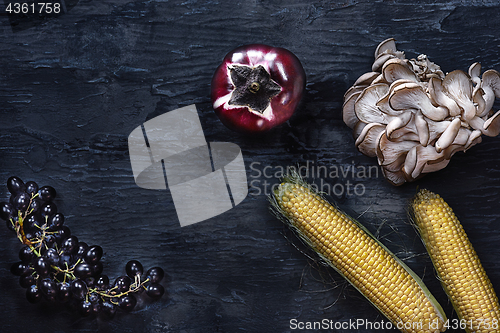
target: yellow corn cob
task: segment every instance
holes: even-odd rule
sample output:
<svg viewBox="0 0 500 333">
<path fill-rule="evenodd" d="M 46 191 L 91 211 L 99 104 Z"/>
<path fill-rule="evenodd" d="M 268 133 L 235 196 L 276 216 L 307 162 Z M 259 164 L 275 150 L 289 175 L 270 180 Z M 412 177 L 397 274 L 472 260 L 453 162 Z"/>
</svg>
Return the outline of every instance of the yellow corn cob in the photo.
<svg viewBox="0 0 500 333">
<path fill-rule="evenodd" d="M 443 332 L 446 319 L 443 310 L 418 277 L 359 223 L 339 210 L 315 192 L 296 175 L 286 176 L 270 199 L 273 212 L 291 226 L 303 240 L 317 252 L 324 261 L 335 269 L 359 291 L 402 332 Z"/>
<path fill-rule="evenodd" d="M 487 332 L 500 332 L 500 312 L 498 300 L 492 285 L 483 268 L 462 226 L 450 207 L 440 196 L 427 190 L 421 190 L 412 201 L 410 212 L 433 263 L 445 291 L 448 295 L 462 323 L 462 327 L 468 332 L 482 333 Z"/>
</svg>

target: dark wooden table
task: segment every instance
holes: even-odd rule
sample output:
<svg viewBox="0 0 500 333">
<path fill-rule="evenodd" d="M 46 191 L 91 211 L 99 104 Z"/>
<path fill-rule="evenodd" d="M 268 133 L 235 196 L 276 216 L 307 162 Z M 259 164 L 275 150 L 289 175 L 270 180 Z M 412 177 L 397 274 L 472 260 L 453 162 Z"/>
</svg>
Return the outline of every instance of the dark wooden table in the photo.
<svg viewBox="0 0 500 333">
<path fill-rule="evenodd" d="M 385 319 L 336 273 L 302 254 L 307 251 L 279 221 L 269 214 L 265 189 L 277 182 L 281 168 L 291 165 L 309 165 L 311 182 L 358 186 L 359 196 L 345 190 L 334 198 L 345 208 L 363 216 L 359 219 L 420 275 L 451 318 L 457 318 L 436 277 L 427 254 L 406 216 L 407 203 L 419 187 L 439 192 L 457 212 L 495 288 L 500 289 L 500 206 L 500 138 L 487 138 L 467 152 L 456 154 L 446 169 L 405 186 L 393 187 L 378 172 L 362 179 L 356 176 L 318 177 L 311 171 L 320 166 L 343 169 L 376 166 L 376 160 L 364 156 L 355 149 L 350 129 L 341 122 L 342 95 L 358 76 L 370 69 L 376 44 L 392 36 L 409 58 L 425 53 L 446 72 L 458 69 L 466 70 L 472 62 L 480 61 L 484 69 L 500 69 L 500 7 L 497 1 L 449 2 L 376 1 L 158 1 L 82 0 L 65 2 L 66 13 L 52 17 L 9 18 L 1 6 L 0 27 L 0 179 L 3 184 L 11 175 L 53 186 L 58 190 L 57 204 L 73 233 L 83 241 L 104 247 L 104 270 L 111 276 L 122 275 L 126 261 L 137 258 L 146 266 L 162 265 L 172 279 L 164 285 L 169 293 L 158 302 L 147 304 L 138 311 L 109 320 L 78 317 L 59 307 L 29 304 L 9 267 L 17 258 L 20 242 L 5 228 L 0 234 L 0 303 L 2 332 L 293 332 L 290 321 L 312 322 L 326 319 L 338 322 L 360 319 L 378 323 Z M 157 115 L 196 103 L 207 141 L 234 142 L 242 148 L 250 188 L 248 197 L 234 209 L 206 221 L 181 229 L 169 190 L 159 191 L 140 189 L 134 182 L 126 139 L 133 129 Z M 262 137 L 246 137 L 226 129 L 214 114 L 210 101 L 210 78 L 225 54 L 236 46 L 251 43 L 263 43 L 287 48 L 301 59 L 308 79 L 304 104 L 289 122 Z M 379 332 L 385 330 L 361 329 L 334 332 Z M 2 185 L 0 199 L 8 200 L 8 190 Z"/>
</svg>

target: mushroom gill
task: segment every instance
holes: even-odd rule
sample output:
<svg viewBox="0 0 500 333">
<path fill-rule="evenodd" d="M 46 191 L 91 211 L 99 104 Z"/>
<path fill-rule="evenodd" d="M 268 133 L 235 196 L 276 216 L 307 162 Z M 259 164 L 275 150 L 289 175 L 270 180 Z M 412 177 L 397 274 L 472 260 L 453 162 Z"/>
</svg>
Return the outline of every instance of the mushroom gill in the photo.
<svg viewBox="0 0 500 333">
<path fill-rule="evenodd" d="M 413 181 L 428 173 L 440 170 L 447 166 L 451 157 L 458 151 L 465 151 L 481 141 L 481 135 L 496 136 L 500 134 L 500 111 L 496 112 L 492 110 L 495 99 L 500 97 L 500 72 L 490 69 L 481 74 L 481 65 L 477 63 L 472 64 L 467 71 L 456 70 L 446 74 L 425 55 L 421 54 L 415 59 L 406 59 L 404 52 L 398 51 L 394 38 L 389 38 L 379 44 L 375 51 L 375 57 L 371 70 L 359 77 L 344 96 L 343 120 L 353 131 L 356 146 L 360 152 L 371 157 L 376 157 L 384 175 L 391 184 L 398 185 Z"/>
</svg>

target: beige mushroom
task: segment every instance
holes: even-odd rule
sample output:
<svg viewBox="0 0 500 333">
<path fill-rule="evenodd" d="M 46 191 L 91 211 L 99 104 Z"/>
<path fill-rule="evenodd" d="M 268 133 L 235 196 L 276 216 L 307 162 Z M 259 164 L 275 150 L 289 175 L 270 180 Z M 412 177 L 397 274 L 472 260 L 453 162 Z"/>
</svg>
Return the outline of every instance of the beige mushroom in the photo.
<svg viewBox="0 0 500 333">
<path fill-rule="evenodd" d="M 375 52 L 375 59 L 371 71 L 359 77 L 351 88 L 345 93 L 342 114 L 344 122 L 352 128 L 356 147 L 362 153 L 371 157 L 376 157 L 384 176 L 390 183 L 397 185 L 416 180 L 425 174 L 443 169 L 448 165 L 450 159 L 456 152 L 464 151 L 481 142 L 482 135 L 495 136 L 500 135 L 500 111 L 493 114 L 492 108 L 496 98 L 500 98 L 500 73 L 490 69 L 481 75 L 481 64 L 473 63 L 468 70 L 468 74 L 459 70 L 444 75 L 439 66 L 430 61 L 426 55 L 420 55 L 415 59 L 405 59 L 403 52 L 397 51 L 394 39 L 388 39 L 379 44 Z"/>
<path fill-rule="evenodd" d="M 407 181 L 403 172 L 401 171 L 393 172 L 388 170 L 384 168 L 382 168 L 382 173 L 383 175 L 386 179 L 388 181 L 392 184 L 396 186 L 399 186 L 403 184 Z M 399 166 L 398 164 L 399 169 L 401 168 L 400 164 Z"/>
<path fill-rule="evenodd" d="M 468 150 L 468 149 L 476 144 L 480 143 L 482 141 L 482 137 L 481 136 L 482 132 L 478 130 L 474 130 L 470 135 L 466 144 L 465 143 L 465 147 L 464 151 Z"/>
<path fill-rule="evenodd" d="M 448 95 L 450 97 L 455 100 L 455 101 L 463 111 L 463 118 L 467 121 L 472 119 L 476 114 L 476 109 L 473 103 L 472 98 L 472 82 L 465 72 L 460 70 L 456 70 L 451 72 L 446 75 L 442 82 L 443 89 Z"/>
<path fill-rule="evenodd" d="M 389 103 L 392 108 L 396 110 L 419 110 L 429 119 L 437 121 L 445 119 L 448 115 L 448 110 L 444 107 L 439 106 L 435 107 L 421 86 L 415 83 L 406 83 L 396 87 L 389 97 Z"/>
<path fill-rule="evenodd" d="M 486 103 L 483 97 L 484 91 L 482 88 L 482 82 L 480 77 L 481 71 L 481 64 L 477 62 L 472 64 L 469 68 L 468 73 L 472 82 L 474 86 L 472 94 L 472 99 L 474 104 L 476 108 L 476 113 L 479 117 L 483 117 L 488 113 L 491 108 L 491 106 L 487 109 Z"/>
<path fill-rule="evenodd" d="M 376 154 L 379 162 L 379 165 L 384 166 L 391 164 L 401 156 L 406 155 L 409 150 L 420 143 L 416 141 L 390 141 L 384 131 L 380 136 L 378 141 L 377 150 Z"/>
<path fill-rule="evenodd" d="M 355 103 L 361 92 L 357 92 L 352 94 L 351 94 L 349 98 L 344 102 L 342 110 L 342 115 L 344 123 L 348 125 L 351 129 L 354 128 L 354 127 L 359 120 L 355 112 Z"/>
<path fill-rule="evenodd" d="M 459 118 L 455 118 L 451 123 L 441 135 L 437 141 L 435 145 L 435 148 L 436 152 L 440 153 L 445 149 L 449 147 L 455 140 L 459 132 L 459 130 L 461 126 L 461 121 Z"/>
<path fill-rule="evenodd" d="M 481 67 L 480 63 L 476 62 L 477 63 L 473 63 L 469 68 L 468 73 L 470 77 L 470 78 L 474 84 L 474 90 L 481 88 L 481 80 L 480 76 L 481 72 Z"/>
<path fill-rule="evenodd" d="M 391 107 L 389 103 L 389 99 L 390 95 L 394 89 L 400 85 L 407 83 L 415 83 L 414 81 L 402 79 L 398 79 L 390 84 L 389 89 L 389 91 L 383 96 L 379 99 L 376 105 L 383 113 L 388 114 L 392 116 L 398 116 L 406 111 L 403 110 L 396 110 Z"/>
<path fill-rule="evenodd" d="M 391 53 L 393 54 L 397 52 L 397 47 L 394 38 L 389 38 L 379 43 L 375 50 L 374 59 L 378 58 L 381 54 L 387 53 Z"/>
<path fill-rule="evenodd" d="M 497 111 L 496 113 L 487 120 L 485 122 L 483 126 L 484 131 L 485 130 L 484 134 L 488 136 L 494 137 L 499 135 L 500 133 L 500 111 Z"/>
<path fill-rule="evenodd" d="M 419 113 L 415 115 L 415 126 L 417 130 L 418 135 L 420 144 L 423 146 L 427 146 L 430 140 L 430 135 L 429 124 L 425 119 L 425 118 L 421 112 L 417 112 Z"/>
<path fill-rule="evenodd" d="M 378 57 L 377 57 L 372 66 L 372 71 L 379 71 L 385 63 L 386 62 L 391 59 L 395 58 L 395 56 L 391 54 L 382 54 Z"/>
<path fill-rule="evenodd" d="M 411 180 L 415 180 L 422 172 L 425 166 L 431 163 L 438 163 L 445 159 L 443 152 L 439 153 L 431 146 L 424 147 L 420 145 L 416 147 L 416 160 L 415 165 L 413 169 L 410 174 L 408 174 Z"/>
<path fill-rule="evenodd" d="M 500 98 L 500 75 L 497 71 L 493 70 L 488 70 L 483 73 L 482 78 L 482 82 L 481 87 L 484 93 L 483 96 L 485 102 L 484 113 L 486 114 L 490 111 L 494 104 L 495 98 Z"/>
<path fill-rule="evenodd" d="M 358 94 L 360 93 L 368 87 L 369 86 L 353 86 L 349 88 L 344 95 L 344 101 L 346 101 L 354 94 Z"/>
<path fill-rule="evenodd" d="M 381 73 L 375 72 L 367 72 L 359 77 L 355 82 L 353 85 L 354 86 L 367 86 L 371 84 L 380 74 Z"/>
<path fill-rule="evenodd" d="M 424 165 L 421 171 L 422 174 L 430 173 L 433 172 L 438 171 L 444 168 L 449 164 L 450 160 L 449 158 L 441 158 L 441 159 L 434 161 L 429 161 L 425 164 Z M 461 150 L 463 150 L 463 147 L 459 146 L 454 152 Z"/>
<path fill-rule="evenodd" d="M 485 120 L 477 116 L 470 120 L 470 124 L 473 129 L 478 130 L 483 134 L 487 136 L 494 137 L 500 135 L 500 111 L 497 111 L 496 113 L 485 121 Z"/>
<path fill-rule="evenodd" d="M 442 80 L 435 78 L 431 78 L 428 83 L 427 89 L 431 98 L 436 104 L 447 108 L 450 116 L 454 117 L 460 115 L 461 111 L 457 103 L 444 92 L 442 86 Z"/>
<path fill-rule="evenodd" d="M 441 70 L 439 66 L 429 60 L 427 56 L 422 54 L 415 59 L 411 59 L 407 62 L 412 66 L 413 70 L 417 76 L 421 81 L 427 81 L 432 78 L 436 78 L 440 79 L 444 78 L 444 74 Z"/>
<path fill-rule="evenodd" d="M 410 121 L 413 115 L 412 113 L 408 112 L 406 112 L 397 117 L 395 117 L 389 122 L 385 128 L 386 134 L 389 139 L 392 139 L 391 136 L 395 131 L 402 128 L 407 125 Z"/>
<path fill-rule="evenodd" d="M 476 115 L 480 117 L 483 117 L 487 115 L 491 109 L 487 109 L 486 102 L 483 97 L 485 91 L 481 88 L 478 89 L 474 89 L 472 98 L 473 100 L 474 105 L 476 108 Z"/>
<path fill-rule="evenodd" d="M 385 131 L 385 126 L 381 124 L 375 123 L 371 123 L 364 127 L 360 134 L 356 140 L 355 144 L 359 151 L 366 155 L 370 157 L 376 157 L 376 149 L 377 143 L 379 139 L 380 134 Z"/>
<path fill-rule="evenodd" d="M 369 86 L 362 92 L 355 102 L 355 107 L 354 107 L 357 118 L 361 121 L 367 123 L 377 123 L 388 124 L 387 116 L 380 112 L 376 105 L 377 101 L 388 92 L 389 86 L 382 83 Z"/>
<path fill-rule="evenodd" d="M 407 64 L 403 60 L 396 58 L 389 60 L 385 62 L 382 68 L 382 74 L 386 82 L 391 83 L 397 80 L 403 79 L 404 80 L 409 80 L 415 82 L 419 81 L 415 74 Z"/>
</svg>

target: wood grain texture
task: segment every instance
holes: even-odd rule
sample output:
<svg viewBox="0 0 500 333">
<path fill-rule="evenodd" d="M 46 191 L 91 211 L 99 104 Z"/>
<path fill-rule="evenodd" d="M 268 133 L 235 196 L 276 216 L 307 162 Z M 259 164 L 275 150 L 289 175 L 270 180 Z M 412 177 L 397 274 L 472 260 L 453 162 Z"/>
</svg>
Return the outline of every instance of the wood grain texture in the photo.
<svg viewBox="0 0 500 333">
<path fill-rule="evenodd" d="M 165 286 L 169 295 L 137 312 L 118 316 L 111 321 L 82 319 L 61 308 L 29 304 L 8 267 L 17 260 L 18 242 L 6 228 L 0 233 L 0 300 L 2 331 L 9 332 L 291 332 L 289 320 L 309 321 L 363 319 L 374 322 L 385 319 L 337 274 L 307 258 L 302 252 L 307 251 L 268 211 L 264 187 L 279 182 L 275 176 L 279 169 L 291 165 L 327 166 L 342 169 L 374 166 L 376 161 L 356 151 L 350 130 L 341 121 L 342 96 L 357 77 L 370 69 L 377 43 L 392 36 L 409 58 L 424 52 L 445 71 L 464 70 L 477 60 L 486 68 L 500 69 L 500 8 L 497 1 L 347 1 L 170 1 L 80 0 L 65 14 L 25 29 L 13 29 L 7 15 L 0 15 L 0 180 L 3 184 L 11 174 L 53 186 L 58 190 L 57 204 L 72 231 L 81 240 L 104 247 L 104 270 L 111 276 L 120 276 L 128 259 L 139 259 L 147 266 L 161 265 L 172 278 Z M 453 157 L 448 168 L 417 181 L 397 188 L 385 181 L 380 173 L 365 178 L 350 174 L 310 179 L 321 186 L 363 185 L 363 195 L 349 195 L 345 191 L 335 199 L 346 209 L 363 215 L 361 221 L 420 275 L 451 318 L 456 318 L 436 278 L 423 246 L 406 218 L 406 204 L 420 186 L 441 194 L 458 215 L 495 287 L 500 290 L 499 246 L 500 236 L 500 138 L 484 138 L 483 143 Z M 226 213 L 190 227 L 180 228 L 169 191 L 144 190 L 135 185 L 128 155 L 127 138 L 132 130 L 147 120 L 174 109 L 196 103 L 207 140 L 238 143 L 244 156 L 251 193 L 241 204 Z M 264 43 L 289 49 L 301 59 L 308 78 L 307 91 L 302 106 L 288 123 L 261 137 L 244 137 L 223 127 L 210 107 L 210 78 L 224 55 L 235 47 L 250 43 Z M 0 186 L 0 199 L 8 200 L 7 187 Z M 380 332 L 375 330 L 361 329 L 348 332 Z"/>
</svg>

